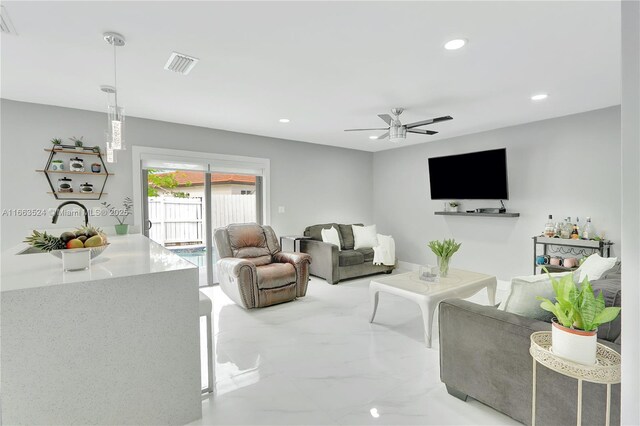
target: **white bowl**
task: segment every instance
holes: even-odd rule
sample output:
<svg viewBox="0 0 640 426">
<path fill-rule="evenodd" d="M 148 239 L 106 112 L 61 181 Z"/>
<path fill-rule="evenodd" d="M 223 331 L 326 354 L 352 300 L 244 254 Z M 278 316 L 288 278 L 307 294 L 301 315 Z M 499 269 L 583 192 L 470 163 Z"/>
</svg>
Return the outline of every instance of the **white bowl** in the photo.
<svg viewBox="0 0 640 426">
<path fill-rule="evenodd" d="M 91 247 L 89 248 L 91 252 L 91 259 L 93 259 L 97 257 L 108 247 L 110 243 L 107 243 L 103 245 L 98 247 Z M 84 248 L 80 248 L 76 249 L 64 249 L 54 250 L 50 251 L 50 254 L 60 259 L 62 259 L 62 252 L 65 251 L 70 251 L 83 249 Z"/>
</svg>

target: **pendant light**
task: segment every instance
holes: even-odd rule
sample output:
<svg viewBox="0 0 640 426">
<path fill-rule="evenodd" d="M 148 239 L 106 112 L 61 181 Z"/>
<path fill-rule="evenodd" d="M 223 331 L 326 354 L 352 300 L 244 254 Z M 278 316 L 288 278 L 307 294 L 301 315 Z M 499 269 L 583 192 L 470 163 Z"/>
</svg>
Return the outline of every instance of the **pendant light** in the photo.
<svg viewBox="0 0 640 426">
<path fill-rule="evenodd" d="M 124 137 L 124 123 L 125 119 L 124 108 L 118 104 L 117 75 L 117 47 L 125 46 L 125 40 L 123 36 L 119 34 L 111 32 L 103 33 L 104 40 L 109 44 L 113 46 L 114 64 L 114 86 L 101 86 L 101 90 L 107 94 L 108 102 L 107 110 L 108 120 L 107 132 L 105 132 L 107 156 L 107 162 L 115 162 L 114 150 L 125 150 Z M 113 95 L 113 104 L 111 101 L 111 95 Z"/>
</svg>

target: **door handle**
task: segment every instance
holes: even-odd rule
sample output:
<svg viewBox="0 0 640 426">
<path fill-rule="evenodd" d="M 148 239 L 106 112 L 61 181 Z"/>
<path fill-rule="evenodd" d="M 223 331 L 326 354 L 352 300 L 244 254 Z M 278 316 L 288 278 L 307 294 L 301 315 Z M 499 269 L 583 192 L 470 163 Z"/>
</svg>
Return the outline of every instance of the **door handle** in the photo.
<svg viewBox="0 0 640 426">
<path fill-rule="evenodd" d="M 147 228 L 145 229 L 150 230 L 152 228 L 153 224 L 150 220 L 145 221 L 147 222 Z"/>
</svg>

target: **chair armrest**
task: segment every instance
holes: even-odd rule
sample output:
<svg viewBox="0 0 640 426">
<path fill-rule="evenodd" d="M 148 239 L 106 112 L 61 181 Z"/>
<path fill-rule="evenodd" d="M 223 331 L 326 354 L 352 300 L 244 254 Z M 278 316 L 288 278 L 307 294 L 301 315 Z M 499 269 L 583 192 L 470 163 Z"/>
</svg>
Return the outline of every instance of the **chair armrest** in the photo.
<svg viewBox="0 0 640 426">
<path fill-rule="evenodd" d="M 336 245 L 315 240 L 308 239 L 300 241 L 300 251 L 306 253 L 312 257 L 313 261 L 310 267 L 310 274 L 326 279 L 330 284 L 336 284 L 339 280 L 339 269 L 338 271 L 339 259 L 338 257 L 339 249 Z"/>
<path fill-rule="evenodd" d="M 297 297 L 301 297 L 305 296 L 309 280 L 309 267 L 312 262 L 312 258 L 309 254 L 296 252 L 295 253 L 287 252 L 277 252 L 273 257 L 274 262 L 283 263 L 289 263 L 294 266 L 296 273 L 296 293 Z"/>
<path fill-rule="evenodd" d="M 294 267 L 298 267 L 302 262 L 306 262 L 311 263 L 312 259 L 310 255 L 306 253 L 296 252 L 282 252 L 282 251 L 273 255 L 273 261 L 280 263 L 291 263 Z"/>
<path fill-rule="evenodd" d="M 225 294 L 238 304 L 248 309 L 256 307 L 258 298 L 257 277 L 257 272 L 255 264 L 244 259 L 228 257 L 218 260 L 216 264 L 217 268 L 218 277 L 221 288 Z"/>
</svg>

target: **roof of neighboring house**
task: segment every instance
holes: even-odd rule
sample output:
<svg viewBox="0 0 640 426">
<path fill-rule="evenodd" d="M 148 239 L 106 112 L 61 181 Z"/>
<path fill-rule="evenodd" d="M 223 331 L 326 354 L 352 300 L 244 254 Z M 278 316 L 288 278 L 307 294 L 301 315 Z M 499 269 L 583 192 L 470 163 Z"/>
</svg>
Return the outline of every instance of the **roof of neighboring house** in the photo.
<svg viewBox="0 0 640 426">
<path fill-rule="evenodd" d="M 204 179 L 205 175 L 204 172 L 194 171 L 172 171 L 174 172 L 163 173 L 159 173 L 158 176 L 174 175 L 179 187 L 194 186 L 200 186 L 204 185 Z M 211 180 L 212 184 L 236 184 L 255 185 L 257 177 L 250 175 L 219 173 L 211 173 Z"/>
</svg>

